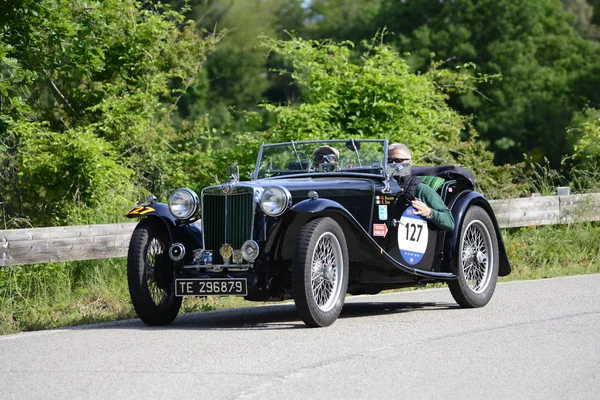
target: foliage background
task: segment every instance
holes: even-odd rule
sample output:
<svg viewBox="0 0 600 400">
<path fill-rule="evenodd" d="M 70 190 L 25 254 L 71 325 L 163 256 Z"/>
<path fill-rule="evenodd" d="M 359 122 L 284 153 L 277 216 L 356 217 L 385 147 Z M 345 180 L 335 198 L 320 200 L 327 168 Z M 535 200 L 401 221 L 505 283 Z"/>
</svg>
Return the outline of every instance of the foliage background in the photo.
<svg viewBox="0 0 600 400">
<path fill-rule="evenodd" d="M 600 0 L 439 0 L 183 0 L 161 1 L 111 0 L 3 0 L 0 16 L 0 228 L 118 222 L 129 207 L 152 192 L 164 201 L 172 190 L 183 185 L 197 190 L 224 179 L 229 163 L 239 163 L 242 172 L 252 170 L 258 144 L 264 141 L 354 137 L 381 137 L 409 144 L 419 164 L 459 164 L 475 170 L 481 191 L 491 198 L 512 198 L 531 191 L 550 194 L 556 185 L 569 185 L 576 191 L 597 191 L 600 186 L 600 92 Z M 0 321 L 9 331 L 133 315 L 127 300 L 122 260 L 34 266 L 0 270 Z M 569 271 L 583 271 L 553 251 L 567 245 L 589 266 L 597 259 L 597 225 L 512 231 L 505 234 L 519 276 L 544 276 L 546 270 L 569 264 Z M 210 303 L 187 304 L 188 310 L 212 308 Z M 535 254 L 518 252 L 522 246 L 535 250 Z M 566 233 L 572 241 L 555 244 Z"/>
<path fill-rule="evenodd" d="M 398 1 L 386 0 L 247 0 L 138 1 L 28 0 L 6 2 L 0 23 L 0 214 L 5 228 L 118 221 L 127 207 L 151 192 L 164 200 L 175 187 L 187 186 L 198 189 L 223 179 L 228 164 L 238 162 L 244 172 L 251 169 L 259 142 L 320 137 L 386 137 L 408 143 L 422 164 L 460 164 L 477 170 L 481 190 L 491 198 L 512 197 L 533 189 L 528 178 L 548 169 L 547 180 L 573 182 L 580 191 L 598 187 L 598 93 L 600 65 L 597 2 L 580 0 L 515 2 L 510 0 Z"/>
</svg>

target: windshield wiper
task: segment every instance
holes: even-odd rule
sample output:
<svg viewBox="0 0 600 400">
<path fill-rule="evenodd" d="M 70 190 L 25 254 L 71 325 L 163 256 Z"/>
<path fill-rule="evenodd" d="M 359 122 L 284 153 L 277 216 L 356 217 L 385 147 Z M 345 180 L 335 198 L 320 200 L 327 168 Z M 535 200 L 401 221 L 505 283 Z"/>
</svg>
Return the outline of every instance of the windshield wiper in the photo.
<svg viewBox="0 0 600 400">
<path fill-rule="evenodd" d="M 298 162 L 300 169 L 304 170 L 303 169 L 302 167 L 302 163 L 301 161 L 298 153 L 297 150 L 293 141 L 291 141 L 292 146 Z M 308 171 L 308 166 L 307 169 Z"/>
<path fill-rule="evenodd" d="M 358 151 L 358 150 L 356 146 L 355 142 L 353 138 L 351 138 L 351 142 L 353 147 L 358 160 L 359 166 L 360 167 L 362 167 L 362 165 Z"/>
</svg>

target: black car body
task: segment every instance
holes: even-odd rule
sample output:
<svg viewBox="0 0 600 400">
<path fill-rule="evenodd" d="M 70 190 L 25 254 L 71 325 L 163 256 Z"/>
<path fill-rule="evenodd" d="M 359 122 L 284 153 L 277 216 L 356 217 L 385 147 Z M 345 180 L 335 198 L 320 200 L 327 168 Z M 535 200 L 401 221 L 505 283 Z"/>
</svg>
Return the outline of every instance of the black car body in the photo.
<svg viewBox="0 0 600 400">
<path fill-rule="evenodd" d="M 261 146 L 256 167 L 250 181 L 240 181 L 234 167 L 229 181 L 223 184 L 204 188 L 199 196 L 189 189 L 175 191 L 168 204 L 151 201 L 132 209 L 127 215 L 131 217 L 144 217 L 132 237 L 128 260 L 128 274 L 131 297 L 138 315 L 148 324 L 169 324 L 178 314 L 182 296 L 239 295 L 253 301 L 294 299 L 301 317 L 310 326 L 327 326 L 334 322 L 341 310 L 345 294 L 374 294 L 382 290 L 447 281 L 454 297 L 463 307 L 481 307 L 489 301 L 494 291 L 497 276 L 510 274 L 510 266 L 493 212 L 485 197 L 474 190 L 474 178 L 471 172 L 459 167 L 412 167 L 412 174 L 420 176 L 439 193 L 454 217 L 455 226 L 452 232 L 443 231 L 413 212 L 410 202 L 394 176 L 406 166 L 387 165 L 388 140 L 351 140 L 290 142 Z M 315 164 L 312 159 L 313 149 L 324 147 L 336 148 L 339 162 Z"/>
</svg>

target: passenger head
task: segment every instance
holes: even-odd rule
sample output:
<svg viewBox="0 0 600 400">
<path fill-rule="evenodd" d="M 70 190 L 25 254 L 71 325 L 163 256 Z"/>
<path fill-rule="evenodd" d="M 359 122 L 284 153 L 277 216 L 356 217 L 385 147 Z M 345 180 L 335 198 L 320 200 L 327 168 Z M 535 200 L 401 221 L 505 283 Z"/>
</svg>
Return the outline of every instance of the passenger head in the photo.
<svg viewBox="0 0 600 400">
<path fill-rule="evenodd" d="M 388 146 L 388 163 L 401 164 L 407 164 L 412 165 L 412 157 L 410 149 L 405 144 L 399 143 L 395 143 Z"/>
<path fill-rule="evenodd" d="M 334 171 L 338 168 L 339 151 L 335 149 L 330 146 L 321 146 L 314 150 L 313 155 L 313 166 L 315 170 L 320 171 Z"/>
</svg>

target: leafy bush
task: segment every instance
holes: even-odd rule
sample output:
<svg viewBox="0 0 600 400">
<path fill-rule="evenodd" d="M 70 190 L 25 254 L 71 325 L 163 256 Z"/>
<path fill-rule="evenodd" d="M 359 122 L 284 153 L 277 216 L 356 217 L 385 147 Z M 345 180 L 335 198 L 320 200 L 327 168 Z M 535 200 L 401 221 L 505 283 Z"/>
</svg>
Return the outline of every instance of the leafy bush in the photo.
<svg viewBox="0 0 600 400">
<path fill-rule="evenodd" d="M 292 80 L 304 90 L 302 104 L 263 104 L 267 111 L 269 128 L 265 131 L 237 135 L 236 143 L 222 160 L 230 163 L 236 161 L 242 164 L 242 171 L 251 170 L 255 152 L 248 152 L 248 148 L 256 150 L 261 142 L 271 142 L 312 139 L 367 138 L 387 138 L 392 142 L 401 141 L 410 146 L 416 161 L 426 164 L 459 164 L 476 170 L 482 189 L 493 197 L 506 197 L 519 193 L 522 187 L 513 184 L 515 168 L 493 166 L 493 156 L 479 140 L 467 117 L 461 115 L 446 104 L 449 90 L 464 90 L 469 86 L 468 79 L 473 79 L 470 74 L 441 72 L 433 68 L 429 73 L 420 75 L 412 73 L 405 60 L 381 41 L 381 35 L 377 35 L 370 43 L 365 42 L 357 49 L 352 42 L 335 43 L 329 40 L 306 40 L 293 36 L 287 41 L 263 37 L 263 46 L 291 61 L 292 71 L 282 70 L 281 74 L 291 74 Z M 226 165 L 218 161 L 215 165 L 225 171 Z M 249 115 L 260 118 L 259 114 Z"/>
<path fill-rule="evenodd" d="M 205 118 L 192 123 L 180 124 L 175 115 L 180 97 L 198 82 L 203 61 L 219 39 L 218 35 L 205 36 L 196 30 L 193 21 L 184 21 L 185 9 L 174 11 L 159 3 L 153 5 L 131 0 L 109 0 L 95 3 L 61 0 L 26 0 L 5 5 L 0 20 L 0 161 L 0 201 L 3 205 L 4 220 L 13 221 L 11 226 L 29 223 L 36 225 L 94 222 L 118 218 L 132 201 L 151 191 L 162 197 L 181 183 L 181 176 L 191 168 L 180 160 L 180 152 L 190 150 L 188 154 L 200 155 L 207 146 L 208 131 Z M 192 149 L 179 147 L 191 135 Z M 191 170 L 201 176 L 202 172 L 199 167 Z"/>
</svg>

